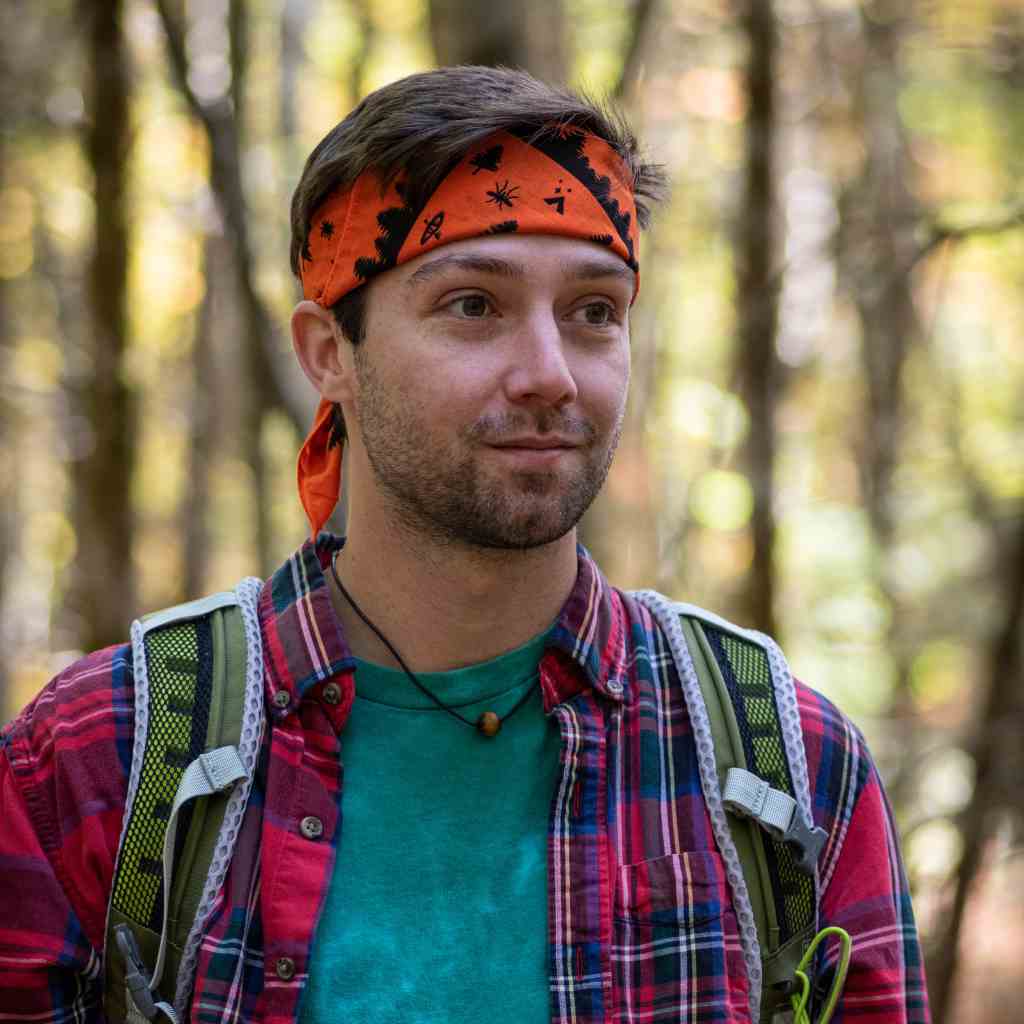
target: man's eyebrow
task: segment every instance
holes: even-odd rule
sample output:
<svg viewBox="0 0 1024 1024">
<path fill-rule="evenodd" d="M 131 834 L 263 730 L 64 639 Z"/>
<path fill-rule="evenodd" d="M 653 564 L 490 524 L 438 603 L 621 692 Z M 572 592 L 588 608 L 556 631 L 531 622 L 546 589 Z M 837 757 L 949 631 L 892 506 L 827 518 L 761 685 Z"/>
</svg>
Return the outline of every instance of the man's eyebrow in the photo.
<svg viewBox="0 0 1024 1024">
<path fill-rule="evenodd" d="M 448 254 L 424 264 L 409 276 L 406 282 L 407 286 L 415 286 L 423 283 L 442 273 L 452 269 L 477 272 L 512 279 L 522 279 L 525 275 L 525 267 L 521 264 L 501 258 L 469 254 Z"/>
<path fill-rule="evenodd" d="M 569 277 L 573 280 L 587 280 L 605 277 L 620 277 L 632 284 L 636 279 L 636 274 L 624 261 L 614 259 L 599 259 L 587 260 L 571 264 L 567 267 Z"/>
</svg>

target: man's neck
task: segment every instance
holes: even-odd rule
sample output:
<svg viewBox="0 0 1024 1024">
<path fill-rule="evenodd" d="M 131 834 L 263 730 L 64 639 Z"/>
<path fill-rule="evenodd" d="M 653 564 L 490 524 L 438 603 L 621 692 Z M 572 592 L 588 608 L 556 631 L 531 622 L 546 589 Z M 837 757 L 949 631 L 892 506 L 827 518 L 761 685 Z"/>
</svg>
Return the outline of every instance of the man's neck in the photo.
<svg viewBox="0 0 1024 1024">
<path fill-rule="evenodd" d="M 572 589 L 577 573 L 575 530 L 554 543 L 526 551 L 495 551 L 451 545 L 438 546 L 420 538 L 414 545 L 404 532 L 377 528 L 370 533 L 353 522 L 345 546 L 335 558 L 338 575 L 353 600 L 396 649 L 413 672 L 445 671 L 483 662 L 524 644 L 553 623 Z M 354 656 L 398 668 L 397 661 L 352 608 L 328 573 L 332 602 Z"/>
</svg>

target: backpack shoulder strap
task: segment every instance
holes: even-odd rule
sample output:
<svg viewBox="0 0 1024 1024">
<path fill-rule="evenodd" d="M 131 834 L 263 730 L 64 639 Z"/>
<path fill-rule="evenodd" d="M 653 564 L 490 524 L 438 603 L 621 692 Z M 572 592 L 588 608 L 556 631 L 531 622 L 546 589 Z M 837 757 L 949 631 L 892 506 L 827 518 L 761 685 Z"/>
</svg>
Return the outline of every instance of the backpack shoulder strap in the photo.
<svg viewBox="0 0 1024 1024">
<path fill-rule="evenodd" d="M 121 836 L 108 908 L 104 950 L 105 1012 L 110 1021 L 177 1020 L 191 989 L 199 937 L 231 857 L 238 822 L 248 797 L 262 726 L 262 661 L 256 611 L 260 580 L 246 579 L 235 589 L 145 616 L 132 625 L 135 690 L 135 729 L 132 761 Z"/>
<path fill-rule="evenodd" d="M 803 744 L 792 681 L 778 647 L 766 636 L 741 628 L 696 606 L 673 603 L 651 591 L 634 595 L 654 613 L 669 641 L 686 696 L 700 750 L 703 738 L 706 756 L 699 758 L 703 788 L 716 833 L 733 889 L 751 978 L 751 993 L 758 1019 L 768 1021 L 785 1004 L 786 986 L 817 927 L 817 857 L 826 835 L 812 823 Z M 753 934 L 743 934 L 743 917 L 750 914 Z"/>
</svg>

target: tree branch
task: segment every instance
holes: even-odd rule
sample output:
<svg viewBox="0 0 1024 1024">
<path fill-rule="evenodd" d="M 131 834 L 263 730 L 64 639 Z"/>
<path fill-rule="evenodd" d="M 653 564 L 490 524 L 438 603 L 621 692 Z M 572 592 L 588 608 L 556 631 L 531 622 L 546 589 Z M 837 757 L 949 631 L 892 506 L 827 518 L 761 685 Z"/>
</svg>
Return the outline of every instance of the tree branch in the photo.
<svg viewBox="0 0 1024 1024">
<path fill-rule="evenodd" d="M 613 97 L 617 100 L 621 100 L 638 79 L 648 27 L 651 22 L 658 0 L 635 0 L 629 39 L 627 43 L 619 76 L 612 92 Z"/>
<path fill-rule="evenodd" d="M 996 235 L 1024 226 L 1024 198 L 1011 204 L 1001 214 L 977 221 L 958 225 L 937 223 L 931 225 L 928 231 L 928 236 L 913 256 L 909 270 L 933 251 L 944 243 L 963 241 L 974 237 Z"/>
<path fill-rule="evenodd" d="M 184 27 L 172 7 L 171 0 L 156 0 L 172 69 L 177 84 L 191 111 L 205 129 L 211 152 L 211 186 L 224 223 L 234 242 L 235 266 L 246 316 L 247 334 L 255 343 L 253 352 L 256 368 L 266 389 L 268 401 L 286 412 L 301 437 L 306 433 L 311 419 L 312 399 L 281 347 L 272 315 L 255 288 L 252 253 L 248 229 L 248 218 L 240 172 L 240 152 L 237 121 L 227 96 L 209 104 L 202 103 L 189 83 Z"/>
</svg>

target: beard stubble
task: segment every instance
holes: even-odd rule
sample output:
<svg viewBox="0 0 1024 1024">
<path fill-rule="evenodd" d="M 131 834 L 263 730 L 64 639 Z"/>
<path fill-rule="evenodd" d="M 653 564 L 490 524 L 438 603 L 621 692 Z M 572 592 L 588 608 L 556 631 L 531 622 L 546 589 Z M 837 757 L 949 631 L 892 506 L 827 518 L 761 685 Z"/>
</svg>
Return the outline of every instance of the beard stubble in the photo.
<svg viewBox="0 0 1024 1024">
<path fill-rule="evenodd" d="M 621 433 L 624 410 L 620 410 L 612 428 L 603 439 L 591 421 L 551 410 L 533 415 L 517 412 L 481 418 L 444 446 L 431 446 L 421 413 L 412 397 L 389 392 L 381 383 L 370 361 L 356 348 L 360 434 L 377 484 L 397 520 L 414 534 L 427 534 L 435 543 L 504 550 L 526 550 L 554 542 L 572 530 L 595 499 L 607 475 Z M 545 434 L 551 432 L 582 440 L 581 445 L 563 458 L 573 460 L 577 467 L 569 476 L 563 468 L 501 471 L 492 458 L 490 473 L 482 463 L 488 455 L 487 446 L 508 437 Z"/>
</svg>

